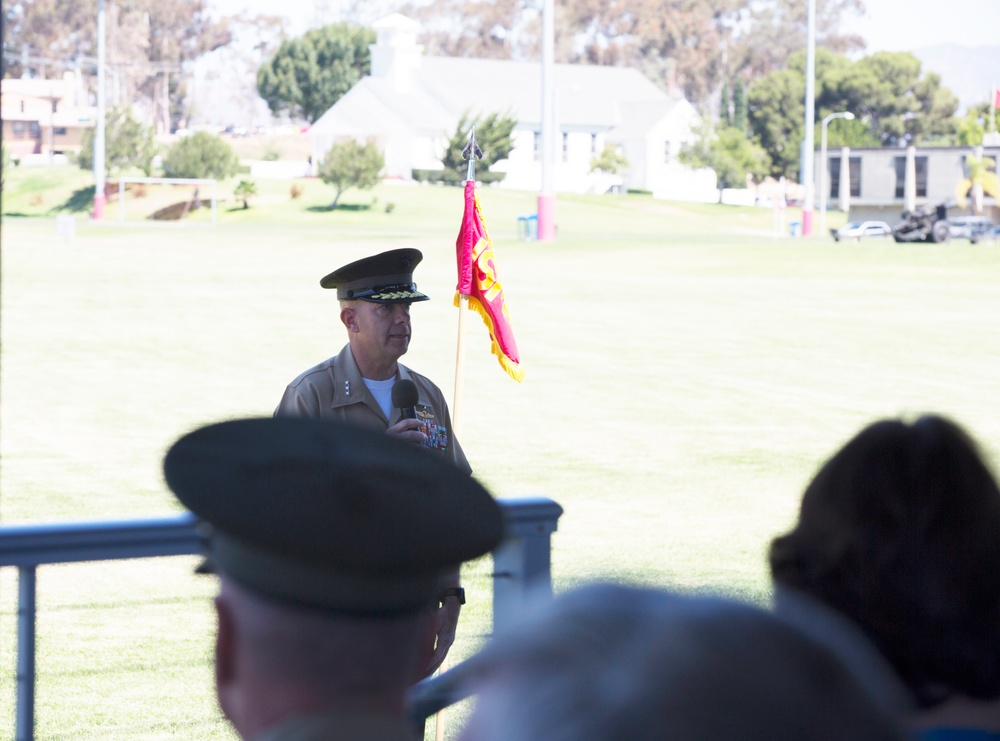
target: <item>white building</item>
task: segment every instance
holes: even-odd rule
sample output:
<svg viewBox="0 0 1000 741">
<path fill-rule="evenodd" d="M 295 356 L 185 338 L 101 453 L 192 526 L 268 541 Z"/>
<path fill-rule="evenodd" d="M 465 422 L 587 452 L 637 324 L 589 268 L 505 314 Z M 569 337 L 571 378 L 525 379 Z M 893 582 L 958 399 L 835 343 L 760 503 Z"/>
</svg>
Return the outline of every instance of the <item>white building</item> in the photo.
<svg viewBox="0 0 1000 741">
<path fill-rule="evenodd" d="M 378 40 L 371 47 L 371 75 L 362 79 L 312 126 L 314 160 L 319 162 L 335 141 L 374 139 L 384 150 L 387 178 L 412 179 L 414 170 L 442 169 L 440 158 L 463 113 L 475 116 L 496 113 L 516 119 L 510 157 L 490 169 L 507 173 L 501 187 L 538 191 L 541 183 L 541 64 L 500 60 L 425 56 L 416 41 L 420 24 L 396 13 L 373 24 Z M 636 69 L 582 65 L 555 65 L 554 76 L 557 124 L 562 151 L 557 149 L 554 182 L 558 192 L 605 192 L 614 184 L 666 195 L 683 194 L 690 199 L 695 191 L 704 191 L 706 201 L 716 198 L 714 173 L 690 171 L 675 160 L 682 144 L 693 139 L 692 129 L 699 119 L 693 106 L 682 98 L 670 97 Z M 630 167 L 617 178 L 590 172 L 590 161 L 604 150 L 606 143 L 620 148 Z"/>
<path fill-rule="evenodd" d="M 3 123 L 2 138 L 8 153 L 27 162 L 33 155 L 38 157 L 38 164 L 51 162 L 52 156 L 79 153 L 84 132 L 96 126 L 97 108 L 89 103 L 81 75 L 77 72 L 65 72 L 61 78 L 45 79 L 4 79 L 0 85 L 0 117 Z"/>
<path fill-rule="evenodd" d="M 910 147 L 906 149 L 876 148 L 838 149 L 829 153 L 825 187 L 819 179 L 823 171 L 823 164 L 817 156 L 817 192 L 820 203 L 825 189 L 827 207 L 847 211 L 851 220 L 878 219 L 894 224 L 900 220 L 902 212 L 945 204 L 951 216 L 966 214 L 971 210 L 956 206 L 956 186 L 969 175 L 965 159 L 970 156 L 984 156 L 1000 162 L 1000 145 L 979 148 L 969 146 L 943 147 Z M 1000 217 L 1000 205 L 993 197 L 986 196 L 983 203 L 985 215 L 995 219 Z"/>
</svg>

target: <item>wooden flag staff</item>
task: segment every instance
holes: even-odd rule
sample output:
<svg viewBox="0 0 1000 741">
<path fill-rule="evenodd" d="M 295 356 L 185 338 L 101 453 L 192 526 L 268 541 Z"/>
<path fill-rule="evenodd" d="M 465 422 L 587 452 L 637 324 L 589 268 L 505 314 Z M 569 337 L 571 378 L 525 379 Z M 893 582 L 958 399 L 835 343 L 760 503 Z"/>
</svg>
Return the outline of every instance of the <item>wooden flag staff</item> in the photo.
<svg viewBox="0 0 1000 741">
<path fill-rule="evenodd" d="M 452 422 L 453 434 L 457 439 L 460 428 L 461 414 L 461 406 L 464 378 L 464 347 L 465 325 L 468 306 L 468 294 L 459 294 L 459 312 L 456 351 L 456 363 L 453 404 L 452 409 Z M 475 163 L 477 159 L 481 159 L 483 154 L 475 139 L 475 131 L 473 127 L 468 143 L 462 152 L 462 156 L 468 161 L 466 182 L 475 181 Z"/>
</svg>

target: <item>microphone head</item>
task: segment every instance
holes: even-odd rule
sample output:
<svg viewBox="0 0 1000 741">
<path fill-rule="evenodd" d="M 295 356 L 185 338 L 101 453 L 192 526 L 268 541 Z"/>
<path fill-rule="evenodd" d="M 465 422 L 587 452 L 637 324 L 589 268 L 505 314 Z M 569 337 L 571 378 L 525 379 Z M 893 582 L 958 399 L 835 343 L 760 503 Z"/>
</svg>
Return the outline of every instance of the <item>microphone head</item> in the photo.
<svg viewBox="0 0 1000 741">
<path fill-rule="evenodd" d="M 394 408 L 409 408 L 417 405 L 419 398 L 419 394 L 416 386 L 413 381 L 406 379 L 401 379 L 394 384 L 391 390 L 391 401 Z"/>
</svg>

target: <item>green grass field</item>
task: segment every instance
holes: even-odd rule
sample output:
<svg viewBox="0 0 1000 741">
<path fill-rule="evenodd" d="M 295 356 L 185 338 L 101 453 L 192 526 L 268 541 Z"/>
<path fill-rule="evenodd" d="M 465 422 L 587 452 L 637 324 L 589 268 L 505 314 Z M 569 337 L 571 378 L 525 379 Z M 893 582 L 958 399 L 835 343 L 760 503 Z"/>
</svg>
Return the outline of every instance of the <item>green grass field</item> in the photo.
<svg viewBox="0 0 1000 741">
<path fill-rule="evenodd" d="M 486 329 L 469 314 L 459 434 L 477 476 L 500 497 L 547 495 L 566 509 L 552 543 L 556 589 L 596 577 L 719 592 L 763 603 L 769 594 L 764 558 L 768 540 L 791 524 L 803 486 L 820 463 L 860 427 L 878 417 L 934 411 L 952 415 L 975 435 L 995 464 L 1000 453 L 1000 420 L 994 401 L 1000 357 L 1000 254 L 995 244 L 905 245 L 774 238 L 770 210 L 660 202 L 644 196 L 558 198 L 558 241 L 546 244 L 516 240 L 516 216 L 534 211 L 535 195 L 484 188 L 481 195 L 526 372 L 522 385 L 508 379 L 490 353 Z M 218 227 L 201 211 L 185 224 L 117 223 L 114 202 L 103 226 L 85 221 L 87 174 L 69 169 L 7 173 L 3 198 L 0 420 L 0 523 L 154 517 L 179 511 L 163 482 L 159 463 L 169 443 L 194 426 L 223 418 L 270 414 L 286 383 L 306 367 L 337 352 L 345 340 L 332 294 L 319 289 L 318 278 L 351 259 L 393 247 L 416 246 L 426 254 L 416 281 L 435 300 L 414 307 L 414 341 L 404 362 L 436 380 L 450 398 L 456 358 L 454 239 L 462 216 L 460 189 L 384 185 L 369 193 L 347 192 L 344 210 L 325 211 L 334 191 L 317 181 L 305 182 L 302 197 L 291 200 L 288 183 L 258 182 L 259 196 L 248 211 L 237 208 L 225 183 Z M 39 572 L 37 739 L 232 739 L 214 704 L 211 686 L 212 579 L 191 576 L 192 558 L 42 568 Z M 12 735 L 16 576 L 9 568 L 0 575 L 0 739 Z M 489 625 L 489 563 L 468 568 L 471 602 L 454 654 L 459 658 L 473 651 Z M 75 238 L 58 237 L 54 215 L 77 213 Z M 458 726 L 459 712 L 448 723 L 449 738 Z"/>
</svg>

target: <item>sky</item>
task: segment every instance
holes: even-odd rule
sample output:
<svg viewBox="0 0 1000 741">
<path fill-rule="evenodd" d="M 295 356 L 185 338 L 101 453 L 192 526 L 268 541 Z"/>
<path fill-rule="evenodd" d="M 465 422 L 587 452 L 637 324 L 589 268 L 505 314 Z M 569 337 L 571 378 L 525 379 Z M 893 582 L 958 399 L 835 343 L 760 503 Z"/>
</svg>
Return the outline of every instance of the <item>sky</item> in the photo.
<svg viewBox="0 0 1000 741">
<path fill-rule="evenodd" d="M 865 0 L 866 13 L 863 18 L 844 23 L 845 29 L 860 33 L 868 41 L 868 51 L 909 51 L 946 43 L 955 43 L 971 47 L 1000 46 L 1000 2 L 996 0 Z"/>
<path fill-rule="evenodd" d="M 843 28 L 861 34 L 868 41 L 868 51 L 908 51 L 945 43 L 956 43 L 966 46 L 1000 46 L 1000 0 L 865 0 L 866 14 L 862 19 L 847 18 Z M 292 33 L 301 33 L 317 18 L 336 22 L 339 18 L 339 11 L 348 5 L 347 0 L 296 0 L 277 4 L 270 0 L 209 0 L 209 5 L 214 6 L 221 15 L 233 14 L 243 9 L 260 13 L 284 15 L 290 19 Z"/>
</svg>

